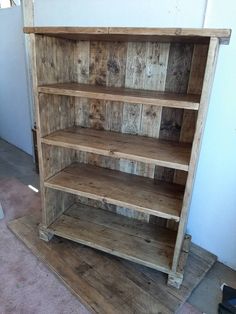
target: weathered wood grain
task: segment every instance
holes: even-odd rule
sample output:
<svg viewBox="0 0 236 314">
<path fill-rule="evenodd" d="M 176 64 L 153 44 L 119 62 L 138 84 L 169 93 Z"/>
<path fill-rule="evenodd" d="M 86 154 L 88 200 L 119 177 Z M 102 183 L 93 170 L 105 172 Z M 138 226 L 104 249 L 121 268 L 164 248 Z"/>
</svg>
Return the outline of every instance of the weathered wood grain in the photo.
<svg viewBox="0 0 236 314">
<path fill-rule="evenodd" d="M 105 156 L 130 159 L 136 161 L 138 161 L 165 166 L 171 168 L 188 171 L 188 163 L 190 156 L 191 146 L 187 144 L 168 142 L 170 141 L 163 141 L 156 139 L 139 136 L 118 133 L 91 129 L 92 128 L 84 128 L 76 127 L 57 131 L 43 138 L 42 137 L 42 142 L 49 145 L 53 145 L 97 154 Z"/>
<path fill-rule="evenodd" d="M 199 102 L 199 96 L 197 95 L 172 93 L 166 92 L 159 92 L 155 91 L 134 89 L 130 88 L 98 86 L 86 84 L 66 83 L 56 84 L 42 85 L 38 87 L 38 92 L 56 95 L 62 95 L 78 97 L 85 97 L 93 99 L 105 100 L 112 101 L 118 101 L 131 103 L 138 104 L 143 104 L 159 106 L 166 106 L 176 108 L 182 108 L 189 109 L 198 110 Z M 104 79 L 103 84 L 105 84 L 106 75 L 104 73 Z M 97 74 L 93 74 L 96 80 Z"/>
<path fill-rule="evenodd" d="M 201 28 L 197 29 L 185 28 L 140 28 L 134 27 L 132 28 L 122 27 L 51 27 L 24 27 L 24 33 L 46 34 L 50 36 L 58 36 L 75 40 L 95 39 L 112 40 L 116 39 L 117 40 L 122 39 L 126 41 L 130 40 L 162 41 L 172 42 L 170 41 L 184 42 L 188 41 L 193 42 L 205 42 L 209 41 L 209 37 L 218 37 L 221 44 L 229 44 L 231 33 L 231 29 L 213 29 Z"/>
<path fill-rule="evenodd" d="M 57 219 L 48 229 L 54 234 L 75 241 L 112 254 L 164 272 L 169 272 L 172 260 L 176 234 L 174 231 L 159 228 L 157 231 L 157 226 L 131 219 L 109 212 L 79 204 L 73 206 L 69 211 Z M 142 229 L 146 230 L 143 233 Z"/>
<path fill-rule="evenodd" d="M 185 274 L 183 283 L 180 289 L 176 289 L 166 285 L 166 275 L 160 272 L 125 260 L 110 256 L 106 254 L 64 239 L 55 237 L 49 243 L 39 240 L 37 230 L 38 222 L 33 216 L 27 216 L 10 222 L 9 226 L 16 236 L 24 242 L 27 247 L 55 273 L 58 277 L 79 299 L 88 309 L 92 313 L 134 313 L 156 313 L 157 309 L 163 313 L 167 314 L 177 312 L 215 262 L 216 257 L 208 252 L 193 244 L 191 245 L 188 260 L 185 269 Z M 147 231 L 143 230 L 144 235 Z"/>
<path fill-rule="evenodd" d="M 124 173 L 117 171 L 94 166 L 75 163 L 59 172 L 59 173 L 45 181 L 45 186 L 75 194 L 110 203 L 116 205 L 130 208 L 141 212 L 155 215 L 159 217 L 173 219 L 177 221 L 179 220 L 178 216 L 180 212 L 182 204 L 182 196 L 183 190 L 182 186 L 178 185 L 158 183 L 154 184 L 152 179 L 142 177 Z"/>
<path fill-rule="evenodd" d="M 183 204 L 181 215 L 181 220 L 179 224 L 178 233 L 175 250 L 172 269 L 176 271 L 178 264 L 180 252 L 182 245 L 183 240 L 187 222 L 189 205 L 191 200 L 191 193 L 195 175 L 198 158 L 200 152 L 200 148 L 201 140 L 205 122 L 211 91 L 217 59 L 219 48 L 219 40 L 216 38 L 211 38 L 209 48 L 202 90 L 200 106 L 198 114 L 198 118 L 196 128 L 196 132 L 194 138 L 191 157 L 190 166 L 189 172 L 186 184 L 184 199 Z"/>
</svg>

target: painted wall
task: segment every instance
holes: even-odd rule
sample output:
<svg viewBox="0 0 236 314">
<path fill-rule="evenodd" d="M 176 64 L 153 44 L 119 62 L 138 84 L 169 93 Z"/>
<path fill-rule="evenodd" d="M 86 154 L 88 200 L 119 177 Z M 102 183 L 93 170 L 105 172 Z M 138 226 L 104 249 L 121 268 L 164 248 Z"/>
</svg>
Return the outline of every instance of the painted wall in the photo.
<svg viewBox="0 0 236 314">
<path fill-rule="evenodd" d="M 234 160 L 236 160 L 236 109 L 233 91 L 235 82 L 235 51 L 236 41 L 234 33 L 230 46 L 222 46 L 220 52 L 219 59 L 207 123 L 203 141 L 203 145 L 196 178 L 188 226 L 188 231 L 193 237 L 193 241 L 217 255 L 222 262 L 236 269 L 236 175 L 236 168 Z M 191 0 L 169 0 L 165 1 L 149 0 L 121 0 L 117 1 L 103 0 L 92 0 L 88 1 L 76 0 L 50 0 L 35 0 L 35 26 L 43 26 L 48 25 L 55 26 L 59 25 L 76 26 L 123 26 L 158 27 L 233 27 L 236 32 L 235 17 L 235 0 L 203 0 L 197 1 Z"/>
<path fill-rule="evenodd" d="M 24 37 L 22 33 L 22 28 L 21 7 L 14 7 L 7 9 L 0 9 L 0 137 L 18 147 L 31 155 L 32 153 L 31 125 L 30 118 L 30 110 L 28 98 L 27 81 L 25 59 Z"/>
<path fill-rule="evenodd" d="M 234 0 L 209 0 L 206 12 L 205 27 L 219 27 L 232 28 L 232 36 L 229 46 L 221 46 L 213 88 L 205 131 L 202 146 L 201 157 L 199 163 L 193 196 L 188 227 L 189 231 L 193 237 L 193 241 L 213 252 L 219 257 L 221 261 L 235 269 L 236 269 L 236 102 L 235 98 L 236 70 L 236 4 Z"/>
</svg>

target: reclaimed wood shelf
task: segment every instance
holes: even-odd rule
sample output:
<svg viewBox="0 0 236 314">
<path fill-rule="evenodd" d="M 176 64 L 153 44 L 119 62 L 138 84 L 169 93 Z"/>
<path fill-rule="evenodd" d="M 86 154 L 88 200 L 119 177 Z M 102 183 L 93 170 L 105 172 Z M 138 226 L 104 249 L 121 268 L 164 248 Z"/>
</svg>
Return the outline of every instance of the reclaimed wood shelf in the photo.
<svg viewBox="0 0 236 314">
<path fill-rule="evenodd" d="M 127 41 L 142 41 L 175 42 L 205 43 L 209 43 L 209 39 L 212 37 L 217 37 L 221 44 L 228 44 L 230 39 L 231 33 L 231 29 L 212 29 L 202 28 L 198 29 L 188 28 L 153 28 L 123 27 L 25 27 L 24 32 L 29 34 L 32 33 L 36 34 L 75 40 L 97 40 L 120 41 L 122 40 Z"/>
<path fill-rule="evenodd" d="M 144 162 L 152 164 L 181 170 L 188 171 L 191 149 L 191 145 L 187 143 L 179 143 L 171 141 L 160 140 L 143 136 L 133 135 L 101 130 L 97 130 L 89 128 L 74 127 L 54 132 L 42 138 L 42 143 L 63 147 L 75 149 L 87 152 L 99 154 L 105 156 L 112 156 L 118 158 L 124 158 L 136 161 Z"/>
<path fill-rule="evenodd" d="M 55 189 L 67 192 L 112 204 L 129 208 L 156 216 L 179 221 L 180 213 L 182 205 L 183 192 L 183 188 L 181 185 L 164 183 L 147 178 L 114 170 L 83 164 L 75 163 L 70 166 L 62 170 L 54 176 L 45 181 L 45 186 Z"/>
<path fill-rule="evenodd" d="M 39 235 L 42 240 L 48 241 L 55 235 L 69 239 L 167 273 L 169 285 L 179 288 L 183 280 L 184 270 L 182 266 L 189 253 L 184 244 L 191 238 L 185 234 L 191 197 L 216 64 L 220 44 L 229 44 L 231 30 L 227 29 L 135 28 L 117 27 L 26 27 L 24 32 L 29 34 L 32 50 L 33 89 L 35 94 L 35 105 L 42 205 L 42 222 L 39 228 Z"/>
<path fill-rule="evenodd" d="M 38 88 L 38 92 L 43 93 L 57 95 L 62 95 L 80 97 L 84 97 L 94 99 L 113 101 L 127 102 L 132 103 L 139 103 L 149 105 L 163 106 L 177 108 L 197 110 L 199 109 L 200 96 L 192 94 L 183 94 L 164 92 L 158 92 L 150 90 L 141 90 L 128 88 L 112 87 L 92 85 L 73 83 L 60 83 L 58 84 L 54 84 L 39 86 Z"/>
<path fill-rule="evenodd" d="M 81 204 L 75 204 L 55 221 L 54 223 L 49 226 L 49 230 L 54 234 L 94 248 L 126 259 L 164 272 L 169 273 L 171 269 L 171 263 L 173 255 L 176 237 L 177 232 L 164 228 L 158 227 L 154 224 L 147 223 L 104 210 Z"/>
</svg>

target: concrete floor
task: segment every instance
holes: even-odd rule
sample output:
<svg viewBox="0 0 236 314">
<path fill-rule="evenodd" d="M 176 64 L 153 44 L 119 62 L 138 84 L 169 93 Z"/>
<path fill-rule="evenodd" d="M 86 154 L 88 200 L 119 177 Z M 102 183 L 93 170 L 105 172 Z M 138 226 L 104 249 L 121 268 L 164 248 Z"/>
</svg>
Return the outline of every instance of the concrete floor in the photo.
<svg viewBox="0 0 236 314">
<path fill-rule="evenodd" d="M 197 288 L 193 292 L 186 305 L 185 310 L 179 313 L 191 314 L 196 313 L 216 314 L 218 305 L 221 300 L 221 293 L 220 286 L 224 283 L 236 288 L 236 272 L 221 263 L 217 262 Z M 39 189 L 39 178 L 35 171 L 35 168 L 32 159 L 32 157 L 11 145 L 0 139 L 0 180 L 5 178 L 12 177 L 16 178 L 26 185 L 31 185 Z M 73 301 L 78 310 L 77 300 L 71 294 L 70 307 L 69 311 L 71 314 L 71 307 L 73 307 Z M 58 280 L 57 285 L 62 285 Z M 7 313 L 2 313 L 0 310 L 0 314 L 9 314 Z M 13 313 L 18 313 L 17 311 Z"/>
</svg>

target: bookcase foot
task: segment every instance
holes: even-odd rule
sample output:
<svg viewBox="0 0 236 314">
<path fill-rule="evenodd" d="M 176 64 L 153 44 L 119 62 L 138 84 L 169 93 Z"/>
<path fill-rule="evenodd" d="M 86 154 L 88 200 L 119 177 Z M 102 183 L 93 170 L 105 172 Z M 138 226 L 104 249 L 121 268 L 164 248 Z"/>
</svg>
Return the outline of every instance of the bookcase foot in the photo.
<svg viewBox="0 0 236 314">
<path fill-rule="evenodd" d="M 171 273 L 173 274 L 169 274 L 168 277 L 167 285 L 170 286 L 174 287 L 178 289 L 179 289 L 183 281 L 183 275 L 181 274 L 175 273 Z"/>
<path fill-rule="evenodd" d="M 39 228 L 39 238 L 44 241 L 47 242 L 48 242 L 53 238 L 54 234 L 52 234 L 52 233 L 48 231 L 46 227 L 42 225 L 40 225 Z"/>
</svg>

